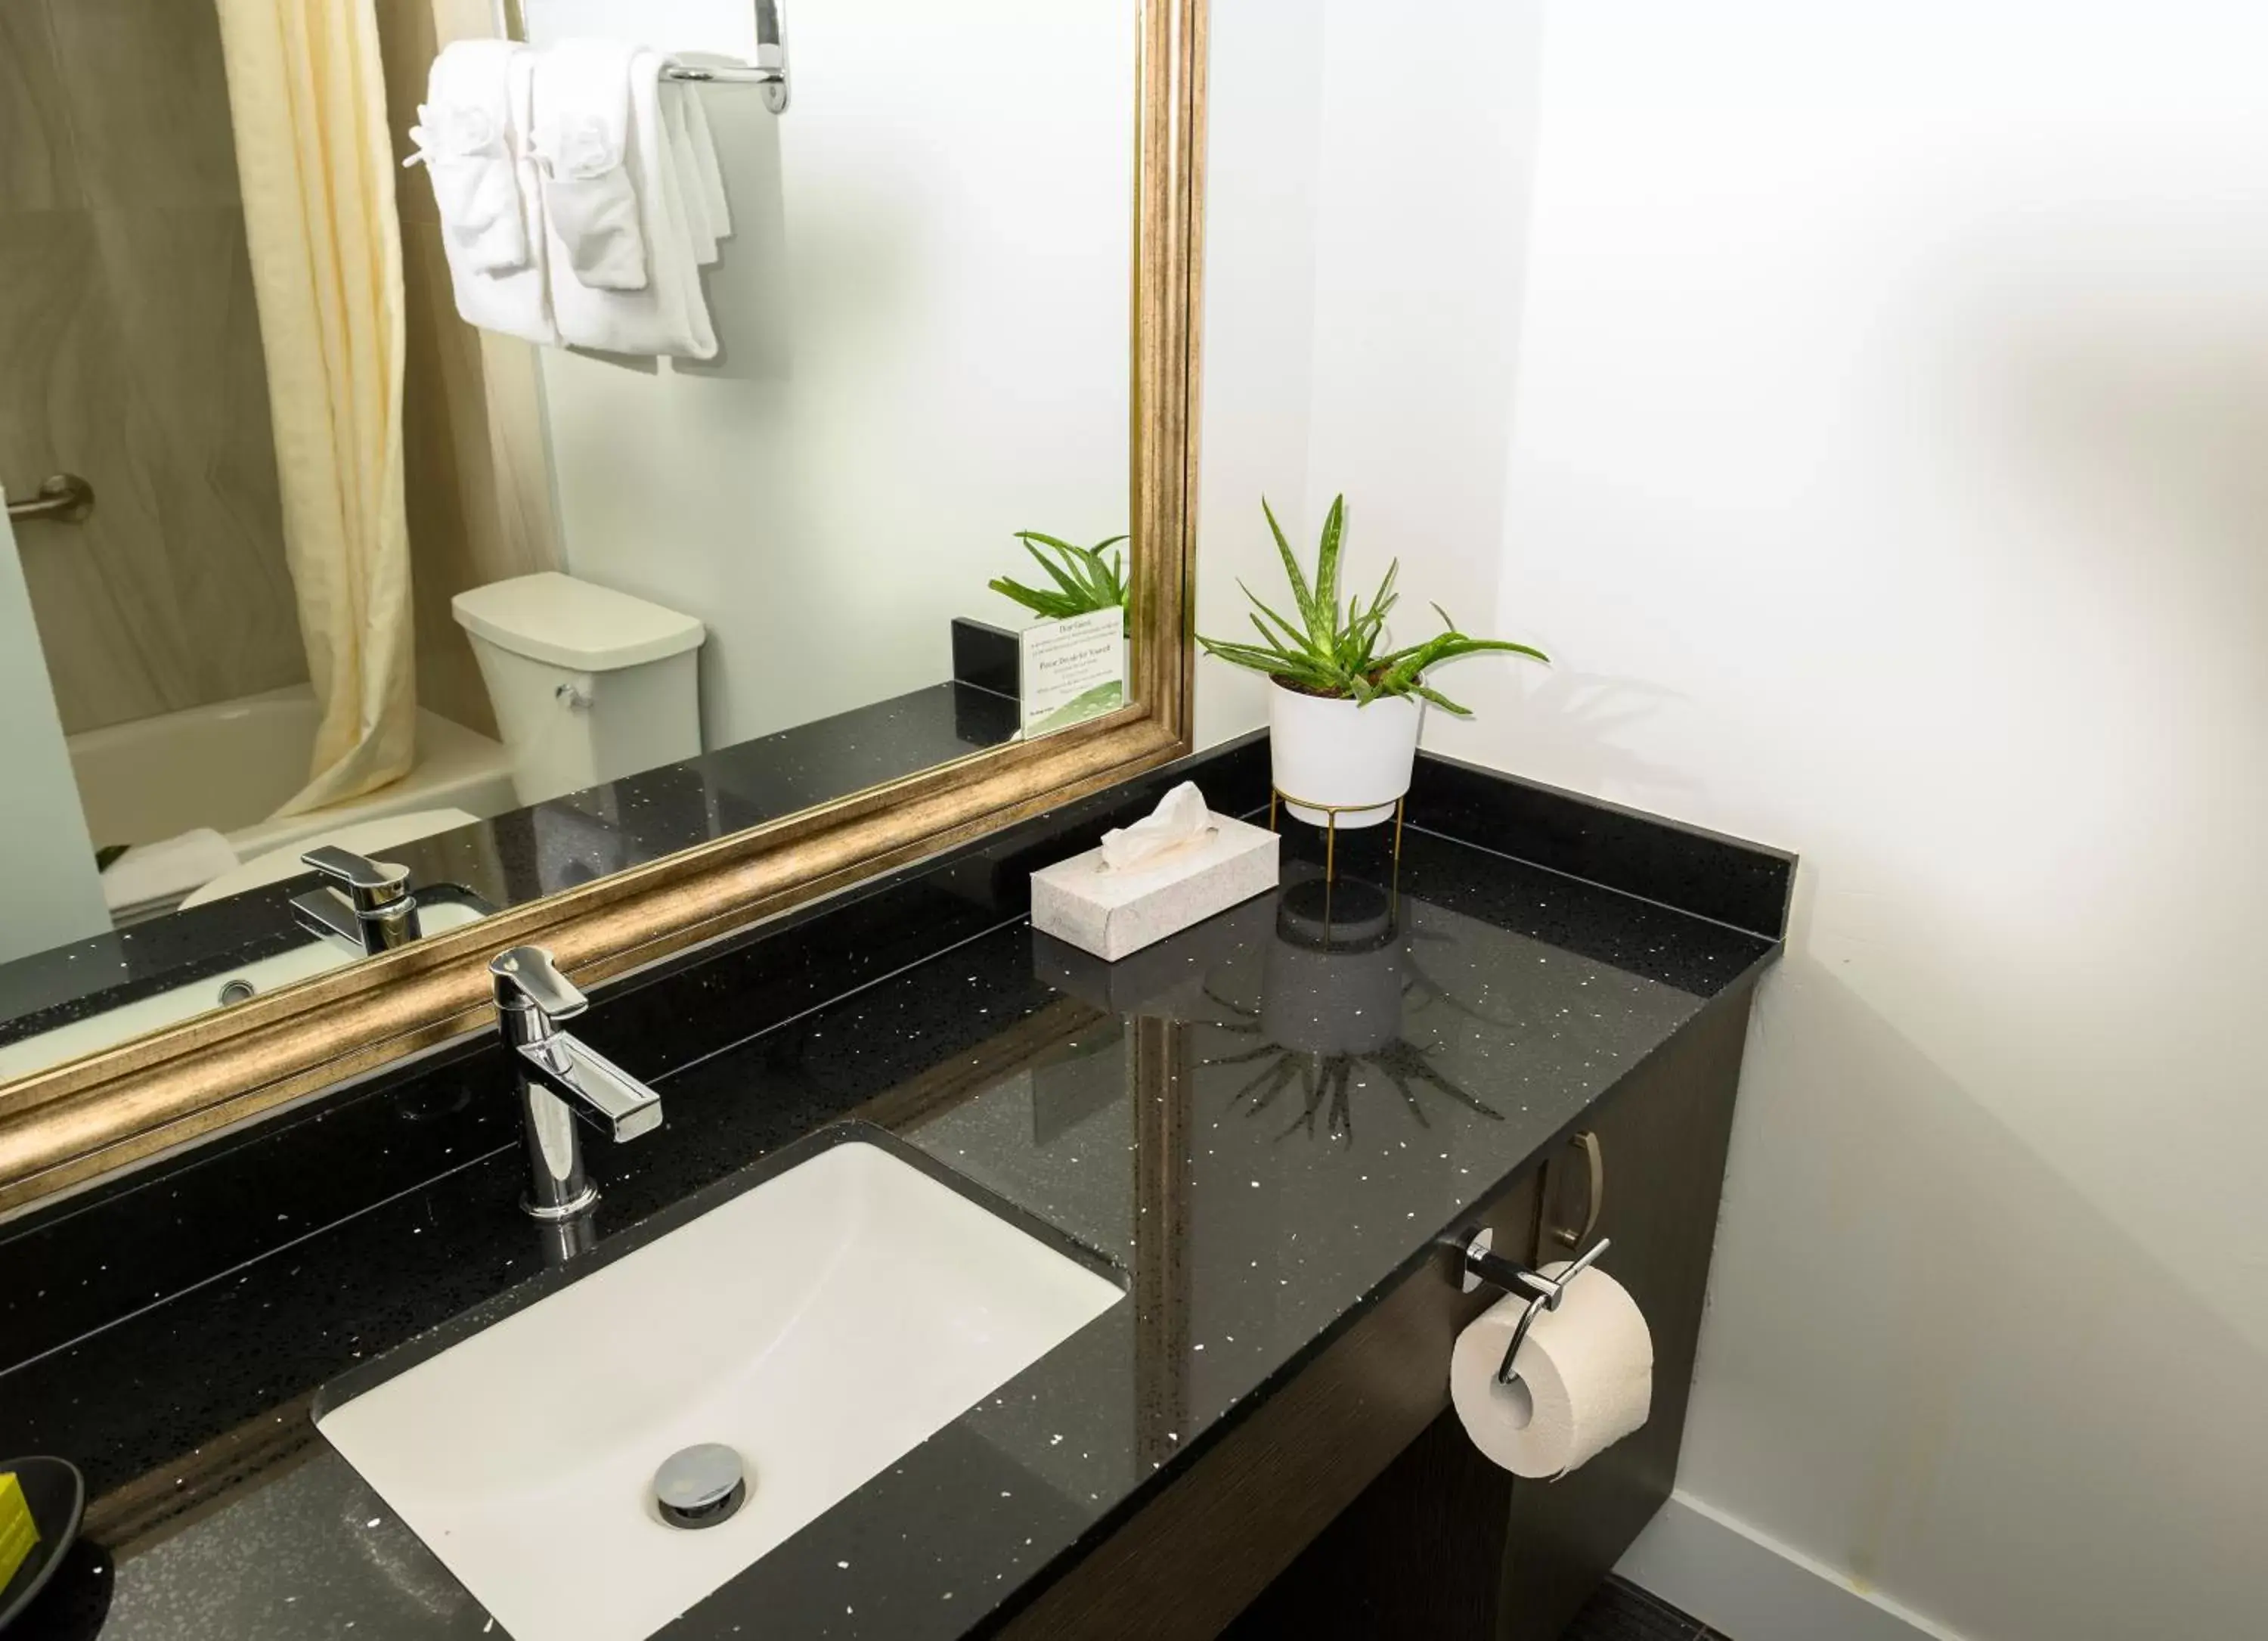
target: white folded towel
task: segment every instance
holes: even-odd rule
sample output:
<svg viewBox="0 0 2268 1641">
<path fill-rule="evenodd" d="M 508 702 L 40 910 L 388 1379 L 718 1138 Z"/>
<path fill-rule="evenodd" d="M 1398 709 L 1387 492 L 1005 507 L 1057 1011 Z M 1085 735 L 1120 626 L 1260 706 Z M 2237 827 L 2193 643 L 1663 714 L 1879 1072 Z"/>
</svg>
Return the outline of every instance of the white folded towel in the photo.
<svg viewBox="0 0 2268 1641">
<path fill-rule="evenodd" d="M 688 205 L 685 170 L 662 106 L 664 58 L 654 51 L 600 42 L 571 41 L 550 47 L 541 55 L 536 72 L 535 119 L 546 173 L 547 223 L 553 314 L 561 339 L 572 345 L 623 354 L 711 359 L 718 347 L 699 277 L 699 254 Z M 588 63 L 600 54 L 584 46 L 629 53 L 625 69 L 628 115 L 619 174 L 631 188 L 646 277 L 641 288 L 594 285 L 591 270 L 612 264 L 622 244 L 614 226 L 607 248 L 586 242 L 578 250 L 567 242 L 571 233 L 590 239 L 604 226 L 596 211 L 585 211 L 562 223 L 556 164 L 592 159 L 600 126 L 585 125 L 568 105 L 555 108 L 555 100 L 580 95 L 596 78 Z M 557 126 L 582 136 L 541 137 Z M 552 60 L 563 52 L 570 59 L 563 72 Z"/>
<path fill-rule="evenodd" d="M 679 85 L 687 110 L 690 144 L 699 177 L 699 188 L 704 199 L 711 233 L 718 240 L 732 237 L 733 229 L 718 151 L 703 100 L 695 85 Z"/>
<path fill-rule="evenodd" d="M 559 42 L 541 53 L 536 71 L 534 148 L 541 167 L 545 205 L 561 264 L 584 286 L 604 291 L 644 291 L 649 285 L 649 255 L 636 178 L 628 163 L 632 122 L 632 67 L 641 49 L 627 42 L 577 38 Z"/>
<path fill-rule="evenodd" d="M 170 904 L 239 864 L 233 848 L 221 833 L 212 829 L 196 829 L 166 840 L 129 847 L 99 874 L 106 905 L 114 913 L 155 905 Z"/>
<path fill-rule="evenodd" d="M 720 257 L 719 241 L 733 233 L 714 139 L 702 100 L 693 85 L 664 82 L 661 89 L 662 107 L 668 139 L 674 152 L 697 262 L 703 267 L 715 264 Z"/>
<path fill-rule="evenodd" d="M 517 43 L 496 39 L 453 41 L 436 58 L 429 77 L 428 100 L 411 134 L 420 151 L 404 164 L 424 164 L 433 182 L 457 310 L 471 324 L 536 343 L 557 343 L 549 305 L 541 196 L 526 144 L 535 54 Z"/>
<path fill-rule="evenodd" d="M 438 55 L 430 70 L 428 93 L 411 133 L 432 182 L 445 233 L 471 270 L 490 274 L 512 271 L 526 266 L 530 249 L 520 207 L 510 140 L 510 97 L 507 77 L 511 42 L 465 41 Z"/>
</svg>

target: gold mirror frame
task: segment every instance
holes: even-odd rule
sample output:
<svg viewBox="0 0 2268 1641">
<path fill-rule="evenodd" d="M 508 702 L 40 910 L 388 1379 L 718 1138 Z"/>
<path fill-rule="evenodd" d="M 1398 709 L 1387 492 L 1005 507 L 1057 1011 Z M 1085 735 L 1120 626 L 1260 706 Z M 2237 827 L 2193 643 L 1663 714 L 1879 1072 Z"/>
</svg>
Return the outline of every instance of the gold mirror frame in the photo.
<svg viewBox="0 0 2268 1641">
<path fill-rule="evenodd" d="M 515 943 L 546 944 L 578 982 L 602 981 L 878 873 L 917 860 L 1173 759 L 1189 750 L 1193 659 L 1191 625 L 1206 0 L 1139 0 L 1131 428 L 1135 706 L 1036 742 L 1004 746 L 617 874 L 0 1087 L 0 1214 L 232 1125 L 490 1023 L 487 961 Z"/>
</svg>

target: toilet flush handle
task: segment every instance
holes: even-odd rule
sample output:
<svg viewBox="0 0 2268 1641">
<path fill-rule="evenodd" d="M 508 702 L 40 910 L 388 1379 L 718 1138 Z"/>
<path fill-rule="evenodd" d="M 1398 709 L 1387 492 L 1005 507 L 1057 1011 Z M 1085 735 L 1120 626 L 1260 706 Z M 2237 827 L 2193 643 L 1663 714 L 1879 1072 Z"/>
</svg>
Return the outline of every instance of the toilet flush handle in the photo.
<svg viewBox="0 0 2268 1641">
<path fill-rule="evenodd" d="M 563 703 L 571 711 L 584 712 L 590 710 L 593 705 L 593 698 L 573 681 L 561 683 L 555 690 L 555 698 Z"/>
</svg>

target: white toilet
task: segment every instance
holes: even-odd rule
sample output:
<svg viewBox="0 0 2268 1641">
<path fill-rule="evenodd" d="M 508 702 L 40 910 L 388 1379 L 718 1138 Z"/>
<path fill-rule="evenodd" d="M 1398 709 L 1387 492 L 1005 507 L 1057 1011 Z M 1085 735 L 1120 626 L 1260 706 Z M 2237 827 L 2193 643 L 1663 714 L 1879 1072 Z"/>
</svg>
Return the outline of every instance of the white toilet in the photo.
<svg viewBox="0 0 2268 1641">
<path fill-rule="evenodd" d="M 696 755 L 701 750 L 696 662 L 706 629 L 694 617 L 555 572 L 545 572 L 470 589 L 453 598 L 454 617 L 470 637 L 511 761 L 517 797 L 526 806 Z"/>
</svg>

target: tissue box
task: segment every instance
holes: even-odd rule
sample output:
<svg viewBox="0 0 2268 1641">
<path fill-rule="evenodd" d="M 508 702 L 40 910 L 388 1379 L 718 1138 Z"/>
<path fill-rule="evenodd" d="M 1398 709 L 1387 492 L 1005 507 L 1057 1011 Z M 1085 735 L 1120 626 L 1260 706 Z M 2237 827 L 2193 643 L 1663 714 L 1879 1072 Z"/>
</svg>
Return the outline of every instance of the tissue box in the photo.
<svg viewBox="0 0 2268 1641">
<path fill-rule="evenodd" d="M 1108 961 L 1116 960 L 1278 885 L 1279 839 L 1273 832 L 1213 813 L 1208 839 L 1151 864 L 1122 873 L 1106 870 L 1099 847 L 1033 874 L 1031 917 L 1035 928 Z"/>
</svg>

